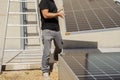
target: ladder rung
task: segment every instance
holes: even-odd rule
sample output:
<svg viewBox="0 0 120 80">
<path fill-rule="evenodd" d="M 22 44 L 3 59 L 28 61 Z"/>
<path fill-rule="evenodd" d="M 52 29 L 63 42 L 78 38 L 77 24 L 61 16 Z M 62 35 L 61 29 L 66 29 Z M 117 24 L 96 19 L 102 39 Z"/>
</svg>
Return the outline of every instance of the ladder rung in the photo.
<svg viewBox="0 0 120 80">
<path fill-rule="evenodd" d="M 27 21 L 27 24 L 37 24 L 37 21 Z"/>
<path fill-rule="evenodd" d="M 7 26 L 13 27 L 14 26 L 30 26 L 28 27 L 39 26 L 34 24 L 32 25 L 33 24 L 28 25 L 28 24 L 23 25 L 17 24 L 8 24 Z"/>
<path fill-rule="evenodd" d="M 41 64 L 40 61 L 38 62 L 30 62 L 26 63 L 28 62 L 24 63 L 20 62 L 22 63 L 15 62 L 17 63 L 13 62 L 15 63 L 3 63 L 3 65 L 19 65 L 17 64 L 22 65 L 20 64 L 24 65 L 29 64 L 27 65 L 36 64 Z"/>
<path fill-rule="evenodd" d="M 16 51 L 20 52 L 19 51 L 27 52 L 31 51 L 29 52 L 34 51 L 39 51 L 43 52 L 38 48 L 34 49 L 24 49 L 26 50 L 20 49 L 7 49 L 3 51 L 10 52 L 18 52 Z"/>
<path fill-rule="evenodd" d="M 22 14 L 34 15 L 38 13 L 35 12 L 9 12 L 10 15 L 24 15 Z"/>
<path fill-rule="evenodd" d="M 32 3 L 36 1 L 32 0 L 9 0 L 12 2 L 25 2 Z"/>
<path fill-rule="evenodd" d="M 6 37 L 6 39 L 39 39 L 41 37 Z"/>
<path fill-rule="evenodd" d="M 26 46 L 40 46 L 40 44 L 26 44 Z"/>
<path fill-rule="evenodd" d="M 27 12 L 36 12 L 36 10 L 34 9 L 27 9 Z"/>
<path fill-rule="evenodd" d="M 27 33 L 28 36 L 38 36 L 40 34 L 36 33 Z"/>
</svg>

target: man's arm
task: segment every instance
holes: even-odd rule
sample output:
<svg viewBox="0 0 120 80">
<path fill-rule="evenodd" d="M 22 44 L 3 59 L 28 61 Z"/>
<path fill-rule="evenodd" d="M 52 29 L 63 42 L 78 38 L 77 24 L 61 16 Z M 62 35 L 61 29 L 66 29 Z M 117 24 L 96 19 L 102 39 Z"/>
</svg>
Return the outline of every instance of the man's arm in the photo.
<svg viewBox="0 0 120 80">
<path fill-rule="evenodd" d="M 47 10 L 49 9 L 45 9 L 41 11 L 43 15 L 43 17 L 47 19 L 57 17 L 58 16 L 62 18 L 64 17 L 64 15 L 63 11 L 60 11 L 56 13 L 52 13 Z"/>
</svg>

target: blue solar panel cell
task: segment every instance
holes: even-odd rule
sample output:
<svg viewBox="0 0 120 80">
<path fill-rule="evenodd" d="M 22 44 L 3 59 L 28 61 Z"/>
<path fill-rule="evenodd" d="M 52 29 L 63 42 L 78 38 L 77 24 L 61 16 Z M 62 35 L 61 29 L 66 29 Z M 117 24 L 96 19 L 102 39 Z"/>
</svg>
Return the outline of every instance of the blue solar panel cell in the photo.
<svg viewBox="0 0 120 80">
<path fill-rule="evenodd" d="M 82 30 L 80 31 L 85 30 L 90 30 L 91 29 L 89 24 L 85 22 L 87 22 L 87 20 L 83 12 L 81 11 L 76 11 L 75 13 L 77 21 L 78 22 L 80 23 L 77 23 L 78 25 L 79 30 Z"/>
</svg>

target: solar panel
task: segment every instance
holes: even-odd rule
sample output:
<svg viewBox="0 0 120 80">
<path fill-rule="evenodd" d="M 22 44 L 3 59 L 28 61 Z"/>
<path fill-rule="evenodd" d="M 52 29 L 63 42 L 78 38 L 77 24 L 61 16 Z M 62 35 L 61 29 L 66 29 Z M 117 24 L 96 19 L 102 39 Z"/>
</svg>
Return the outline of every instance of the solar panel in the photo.
<svg viewBox="0 0 120 80">
<path fill-rule="evenodd" d="M 106 53 L 102 54 L 96 53 L 85 53 L 79 54 L 81 53 L 77 54 L 73 53 L 67 53 L 69 54 L 65 53 L 67 54 L 63 56 L 64 61 L 65 61 L 70 68 L 75 74 L 78 78 L 80 80 L 120 80 L 120 53 Z"/>
<path fill-rule="evenodd" d="M 113 0 L 63 0 L 63 4 L 65 13 L 66 29 L 66 32 L 71 32 L 82 31 L 97 30 L 101 30 L 115 28 L 113 29 L 118 28 L 120 28 L 120 6 L 115 4 Z"/>
</svg>

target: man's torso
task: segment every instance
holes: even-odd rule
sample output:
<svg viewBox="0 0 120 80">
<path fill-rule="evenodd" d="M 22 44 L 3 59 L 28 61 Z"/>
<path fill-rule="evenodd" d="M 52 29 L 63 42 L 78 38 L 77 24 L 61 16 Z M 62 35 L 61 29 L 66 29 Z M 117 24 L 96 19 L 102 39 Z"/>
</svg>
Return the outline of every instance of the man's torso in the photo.
<svg viewBox="0 0 120 80">
<path fill-rule="evenodd" d="M 41 20 L 42 24 L 42 30 L 47 29 L 57 31 L 59 31 L 59 26 L 58 17 L 47 19 L 44 18 L 41 12 L 41 9 L 42 11 L 45 7 L 46 8 L 50 11 L 48 12 L 55 13 L 57 12 L 57 8 L 54 1 L 52 0 L 41 0 L 40 7 Z"/>
</svg>

